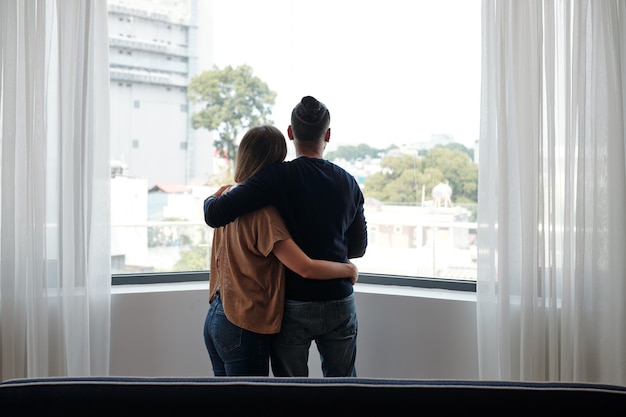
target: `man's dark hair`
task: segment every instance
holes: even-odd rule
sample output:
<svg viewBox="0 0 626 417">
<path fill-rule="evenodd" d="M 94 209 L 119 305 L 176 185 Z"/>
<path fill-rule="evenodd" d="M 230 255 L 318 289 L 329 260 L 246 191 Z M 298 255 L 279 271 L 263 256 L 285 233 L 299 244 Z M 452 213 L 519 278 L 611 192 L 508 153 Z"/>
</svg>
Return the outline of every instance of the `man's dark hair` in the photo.
<svg viewBox="0 0 626 417">
<path fill-rule="evenodd" d="M 296 139 L 304 141 L 316 141 L 322 139 L 330 124 L 330 113 L 326 106 L 311 96 L 305 96 L 294 108 L 291 115 L 291 124 L 294 135 Z"/>
</svg>

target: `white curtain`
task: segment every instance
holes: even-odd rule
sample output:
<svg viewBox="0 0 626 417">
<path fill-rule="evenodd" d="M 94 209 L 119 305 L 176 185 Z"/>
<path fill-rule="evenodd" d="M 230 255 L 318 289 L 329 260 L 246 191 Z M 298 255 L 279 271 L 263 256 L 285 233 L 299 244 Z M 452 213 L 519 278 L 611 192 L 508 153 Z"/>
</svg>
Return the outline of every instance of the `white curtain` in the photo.
<svg viewBox="0 0 626 417">
<path fill-rule="evenodd" d="M 109 375 L 110 295 L 109 110 L 109 90 L 107 2 L 98 0 L 0 0 L 0 150 L 1 154 L 0 255 L 0 368 L 2 380 L 25 377 Z"/>
<path fill-rule="evenodd" d="M 626 1 L 483 0 L 483 64 L 479 183 L 478 328 L 480 378 L 487 380 L 557 381 L 597 382 L 626 385 L 626 146 L 624 122 L 626 69 Z"/>
</svg>

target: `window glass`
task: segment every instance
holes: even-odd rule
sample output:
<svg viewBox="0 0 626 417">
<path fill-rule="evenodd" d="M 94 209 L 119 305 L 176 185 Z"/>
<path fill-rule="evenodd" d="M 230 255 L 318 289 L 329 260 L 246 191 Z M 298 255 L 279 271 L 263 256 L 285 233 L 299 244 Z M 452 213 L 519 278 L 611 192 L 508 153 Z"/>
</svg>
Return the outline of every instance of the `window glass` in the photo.
<svg viewBox="0 0 626 417">
<path fill-rule="evenodd" d="M 117 275 L 208 270 L 212 230 L 203 222 L 202 201 L 222 183 L 230 183 L 225 154 L 213 145 L 221 137 L 217 131 L 193 127 L 192 118 L 199 105 L 188 100 L 188 82 L 207 70 L 246 65 L 276 95 L 269 119 L 286 134 L 291 109 L 304 95 L 313 95 L 330 107 L 332 135 L 324 156 L 352 173 L 361 185 L 366 199 L 366 215 L 369 227 L 369 245 L 365 257 L 355 260 L 362 273 L 467 280 L 476 280 L 476 232 L 480 79 L 480 0 L 386 1 L 341 0 L 297 1 L 216 0 L 211 2 L 187 0 L 109 0 L 111 115 L 112 272 Z M 291 143 L 288 159 L 295 157 Z"/>
</svg>

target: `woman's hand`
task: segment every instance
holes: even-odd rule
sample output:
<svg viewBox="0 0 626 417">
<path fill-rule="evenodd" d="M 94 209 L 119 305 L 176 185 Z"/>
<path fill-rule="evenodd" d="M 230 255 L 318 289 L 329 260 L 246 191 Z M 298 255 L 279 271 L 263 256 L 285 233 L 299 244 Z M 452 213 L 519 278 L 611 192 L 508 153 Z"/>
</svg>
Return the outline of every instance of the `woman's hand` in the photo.
<svg viewBox="0 0 626 417">
<path fill-rule="evenodd" d="M 213 193 L 212 196 L 217 197 L 221 196 L 225 191 L 232 187 L 232 184 L 227 184 L 229 185 L 222 185 L 222 186 L 218 188 L 218 190 Z"/>
<path fill-rule="evenodd" d="M 352 269 L 351 282 L 353 286 L 357 281 L 358 279 L 358 270 L 357 266 L 350 261 L 348 261 L 348 264 Z"/>
</svg>

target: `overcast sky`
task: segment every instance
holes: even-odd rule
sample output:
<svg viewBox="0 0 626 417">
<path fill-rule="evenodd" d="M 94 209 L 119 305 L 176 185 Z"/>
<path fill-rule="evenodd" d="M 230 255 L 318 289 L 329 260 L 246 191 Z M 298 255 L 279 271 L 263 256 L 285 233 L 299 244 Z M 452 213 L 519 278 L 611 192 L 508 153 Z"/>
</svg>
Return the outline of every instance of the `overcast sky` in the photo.
<svg viewBox="0 0 626 417">
<path fill-rule="evenodd" d="M 211 57 L 201 58 L 201 65 L 212 62 L 219 66 L 248 64 L 269 87 L 278 94 L 272 117 L 276 125 L 286 133 L 291 109 L 305 95 L 313 95 L 328 106 L 331 112 L 331 150 L 342 144 L 356 145 L 364 142 L 379 149 L 391 145 L 427 141 L 432 134 L 450 134 L 459 142 L 473 148 L 479 133 L 480 65 L 480 0 L 319 0 L 313 1 L 291 0 L 211 0 L 213 11 Z M 204 12 L 198 21 L 201 26 L 209 13 Z"/>
</svg>

